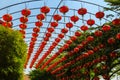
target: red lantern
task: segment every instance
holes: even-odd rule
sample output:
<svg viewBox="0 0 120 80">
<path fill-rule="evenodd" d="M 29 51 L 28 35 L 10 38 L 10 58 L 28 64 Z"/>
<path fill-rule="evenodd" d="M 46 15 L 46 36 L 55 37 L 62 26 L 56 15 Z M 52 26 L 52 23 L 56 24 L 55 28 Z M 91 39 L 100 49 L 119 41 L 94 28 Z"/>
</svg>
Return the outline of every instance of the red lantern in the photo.
<svg viewBox="0 0 120 80">
<path fill-rule="evenodd" d="M 44 41 L 49 41 L 49 37 L 44 37 Z"/>
<path fill-rule="evenodd" d="M 75 34 L 75 36 L 81 36 L 82 33 L 80 31 L 76 31 Z"/>
<path fill-rule="evenodd" d="M 95 24 L 95 21 L 93 19 L 89 19 L 88 21 L 87 19 L 87 24 L 91 26 Z"/>
<path fill-rule="evenodd" d="M 38 34 L 36 33 L 32 33 L 33 38 L 34 37 L 38 37 Z"/>
<path fill-rule="evenodd" d="M 37 39 L 33 37 L 32 36 L 31 41 L 35 42 Z"/>
<path fill-rule="evenodd" d="M 40 29 L 36 27 L 32 29 L 34 30 L 33 31 L 36 33 L 37 33 L 41 30 Z"/>
<path fill-rule="evenodd" d="M 44 20 L 45 18 L 45 14 L 41 13 L 42 14 L 39 14 L 35 17 L 39 20 Z"/>
<path fill-rule="evenodd" d="M 55 30 L 54 29 L 53 27 L 49 27 L 48 29 L 47 27 L 48 32 L 52 32 L 51 33 Z"/>
<path fill-rule="evenodd" d="M 28 18 L 23 16 L 23 17 L 20 18 L 20 22 L 24 23 L 28 22 Z"/>
<path fill-rule="evenodd" d="M 64 49 L 67 49 L 69 46 L 69 44 L 65 44 L 63 45 Z"/>
<path fill-rule="evenodd" d="M 75 23 L 79 20 L 79 17 L 75 15 L 71 17 L 70 16 L 71 21 Z"/>
<path fill-rule="evenodd" d="M 54 20 L 59 21 L 62 19 L 61 15 L 57 14 L 56 13 L 53 17 Z"/>
<path fill-rule="evenodd" d="M 100 80 L 100 78 L 98 77 L 94 77 L 93 80 Z"/>
<path fill-rule="evenodd" d="M 88 26 L 84 25 L 79 28 L 83 31 L 84 31 L 88 30 Z"/>
<path fill-rule="evenodd" d="M 62 40 L 60 38 L 56 38 L 55 40 L 56 42 L 60 42 Z"/>
<path fill-rule="evenodd" d="M 64 28 L 60 31 L 63 33 L 67 33 L 68 31 L 68 29 L 66 28 Z"/>
<path fill-rule="evenodd" d="M 78 52 L 79 50 L 79 48 L 77 46 L 75 49 L 74 47 L 74 52 Z"/>
<path fill-rule="evenodd" d="M 44 6 L 40 8 L 40 10 L 41 12 L 46 14 L 50 12 L 50 8 L 48 6 Z"/>
<path fill-rule="evenodd" d="M 116 38 L 117 39 L 119 39 L 120 41 L 120 33 L 117 33 Z"/>
<path fill-rule="evenodd" d="M 87 9 L 85 8 L 81 8 L 78 10 L 78 14 L 81 15 L 85 15 L 87 13 Z"/>
<path fill-rule="evenodd" d="M 111 28 L 112 27 L 108 25 L 104 25 L 102 28 L 103 31 L 109 31 Z"/>
<path fill-rule="evenodd" d="M 115 39 L 112 37 L 110 38 L 106 41 L 110 44 L 114 44 L 115 43 Z"/>
<path fill-rule="evenodd" d="M 46 35 L 46 37 L 51 37 L 51 33 L 49 32 L 47 32 Z"/>
<path fill-rule="evenodd" d="M 62 39 L 64 36 L 63 32 L 62 34 L 61 32 L 59 35 L 58 33 L 58 37 Z"/>
<path fill-rule="evenodd" d="M 111 58 L 114 58 L 118 56 L 119 55 L 115 52 L 111 52 L 110 55 Z"/>
<path fill-rule="evenodd" d="M 2 16 L 3 20 L 7 22 L 13 21 L 12 20 L 12 16 L 10 14 L 6 14 Z"/>
<path fill-rule="evenodd" d="M 39 21 L 35 22 L 35 24 L 37 27 L 41 27 L 43 24 L 43 22 L 42 21 Z"/>
<path fill-rule="evenodd" d="M 72 28 L 73 26 L 74 25 L 70 22 L 66 23 L 66 25 L 67 28 Z"/>
<path fill-rule="evenodd" d="M 21 24 L 18 26 L 22 29 L 26 29 L 27 27 L 27 25 L 25 24 Z"/>
<path fill-rule="evenodd" d="M 55 46 L 59 43 L 56 42 L 53 42 L 52 45 Z"/>
<path fill-rule="evenodd" d="M 27 33 L 25 31 L 25 30 L 18 30 L 23 34 Z"/>
<path fill-rule="evenodd" d="M 87 39 L 88 42 L 90 42 L 94 40 L 94 37 L 92 36 L 88 36 Z"/>
<path fill-rule="evenodd" d="M 64 14 L 69 11 L 69 8 L 67 6 L 63 6 L 61 7 L 60 7 L 59 11 Z"/>
<path fill-rule="evenodd" d="M 94 32 L 94 35 L 98 37 L 101 36 L 102 36 L 102 31 L 98 30 Z"/>
<path fill-rule="evenodd" d="M 74 41 L 78 38 L 76 36 L 72 36 L 69 38 L 73 41 Z"/>
<path fill-rule="evenodd" d="M 120 19 L 117 18 L 113 20 L 112 23 L 114 25 L 120 25 Z"/>
<path fill-rule="evenodd" d="M 11 28 L 12 26 L 12 22 L 3 22 L 2 24 L 3 26 Z"/>
<path fill-rule="evenodd" d="M 95 14 L 96 18 L 100 19 L 103 18 L 105 14 L 103 14 L 105 13 L 100 11 Z"/>
<path fill-rule="evenodd" d="M 67 40 L 66 42 L 67 44 L 71 44 L 72 42 L 71 38 L 70 40 Z"/>
<path fill-rule="evenodd" d="M 46 45 L 47 43 L 48 42 L 44 41 L 40 44 L 42 45 Z"/>
<path fill-rule="evenodd" d="M 58 26 L 58 22 L 52 22 L 49 24 L 53 27 L 57 27 Z"/>
<path fill-rule="evenodd" d="M 32 13 L 31 12 L 29 9 L 23 9 L 21 12 L 22 15 L 27 17 L 28 16 Z"/>
</svg>

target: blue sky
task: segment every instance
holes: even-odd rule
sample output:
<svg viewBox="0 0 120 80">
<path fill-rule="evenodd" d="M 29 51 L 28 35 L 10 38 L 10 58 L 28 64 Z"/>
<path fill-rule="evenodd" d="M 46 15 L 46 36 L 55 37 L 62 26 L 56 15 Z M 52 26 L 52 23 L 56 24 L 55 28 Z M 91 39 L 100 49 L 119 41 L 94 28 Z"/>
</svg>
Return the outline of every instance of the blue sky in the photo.
<svg viewBox="0 0 120 80">
<path fill-rule="evenodd" d="M 15 6 L 2 10 L 0 10 L 0 14 L 1 16 L 0 17 L 8 11 L 8 13 L 10 13 L 21 10 L 25 8 L 25 4 L 21 4 L 23 5 L 19 5 L 14 7 Z M 7 6 L 18 3 L 26 1 L 31 1 L 29 0 L 2 0 L 0 3 L 0 9 Z M 64 1 L 62 4 L 63 6 L 64 2 L 66 3 L 65 4 L 69 6 L 69 7 L 74 9 L 75 8 L 77 9 L 82 6 L 81 5 L 80 3 L 76 3 L 75 0 L 73 1 L 75 2 L 71 2 L 68 0 L 69 1 Z M 94 13 L 98 11 L 98 7 L 96 6 L 92 6 L 85 3 L 83 3 L 81 4 L 89 10 L 87 11 Z M 61 0 L 43 0 L 47 3 L 45 4 L 51 7 L 56 7 L 60 1 Z M 107 4 L 103 1 L 105 0 L 83 0 L 81 1 L 85 1 L 101 5 L 102 6 L 107 6 Z M 34 3 L 36 4 L 32 3 L 33 4 L 29 3 L 26 3 L 27 7 L 30 8 L 40 7 L 44 5 L 44 2 L 43 1 L 39 3 Z M 13 15 L 14 17 L 18 18 L 22 15 L 19 14 L 15 15 L 17 14 Z M 38 14 L 38 12 L 34 11 L 32 11 L 33 16 L 34 15 Z M 70 13 L 67 14 L 69 15 L 74 14 L 72 12 Z M 20 23 L 16 21 L 17 22 L 13 22 L 16 24 Z M 103 11 L 103 8 L 100 8 L 101 11 Z M 35 18 L 31 18 L 31 20 L 35 21 L 33 19 Z M 30 25 L 31 27 L 35 25 Z M 88 16 L 85 17 L 88 18 Z M 26 70 L 29 71 L 29 69 Z M 107 11 L 106 13 L 108 13 Z M 75 14 L 77 14 L 76 12 Z M 30 36 L 29 34 L 28 36 Z M 56 36 L 55 34 L 54 36 Z M 63 43 L 62 41 L 61 43 Z M 33 54 L 32 56 L 34 56 Z M 49 21 L 49 18 L 48 19 Z"/>
</svg>

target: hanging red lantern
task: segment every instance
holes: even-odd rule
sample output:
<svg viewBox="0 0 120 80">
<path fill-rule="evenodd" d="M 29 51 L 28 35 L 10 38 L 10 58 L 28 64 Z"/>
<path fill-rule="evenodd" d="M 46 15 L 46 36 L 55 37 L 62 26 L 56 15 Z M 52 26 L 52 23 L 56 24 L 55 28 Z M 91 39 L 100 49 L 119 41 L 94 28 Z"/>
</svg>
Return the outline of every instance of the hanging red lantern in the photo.
<svg viewBox="0 0 120 80">
<path fill-rule="evenodd" d="M 111 52 L 110 55 L 111 58 L 114 58 L 118 56 L 119 55 L 115 52 Z"/>
<path fill-rule="evenodd" d="M 34 29 L 33 27 L 33 32 L 37 33 L 41 30 L 37 27 L 35 27 Z"/>
<path fill-rule="evenodd" d="M 12 20 L 12 16 L 10 14 L 6 14 L 2 16 L 3 20 L 7 22 L 13 21 Z"/>
<path fill-rule="evenodd" d="M 33 37 L 32 36 L 31 41 L 35 42 L 37 39 Z"/>
<path fill-rule="evenodd" d="M 58 37 L 62 39 L 64 36 L 63 32 L 62 34 L 61 32 L 59 35 L 58 33 Z"/>
<path fill-rule="evenodd" d="M 98 30 L 97 29 L 94 33 L 94 35 L 98 37 L 102 36 L 102 31 Z"/>
<path fill-rule="evenodd" d="M 73 26 L 74 25 L 70 22 L 66 23 L 66 25 L 67 28 L 72 28 Z"/>
<path fill-rule="evenodd" d="M 111 26 L 107 25 L 104 25 L 102 28 L 103 31 L 110 31 L 111 30 Z"/>
<path fill-rule="evenodd" d="M 32 33 L 33 38 L 34 37 L 38 37 L 38 34 L 36 33 Z"/>
<path fill-rule="evenodd" d="M 76 31 L 75 34 L 75 36 L 81 36 L 82 33 L 80 31 Z"/>
<path fill-rule="evenodd" d="M 74 47 L 74 52 L 78 52 L 79 50 L 79 48 L 77 46 L 75 49 Z"/>
<path fill-rule="evenodd" d="M 69 38 L 73 41 L 74 41 L 78 38 L 76 36 L 72 36 Z"/>
<path fill-rule="evenodd" d="M 78 10 L 78 14 L 81 15 L 85 15 L 87 13 L 87 9 L 85 8 L 81 8 Z"/>
<path fill-rule="evenodd" d="M 120 33 L 118 33 L 117 32 L 116 39 L 120 40 Z"/>
<path fill-rule="evenodd" d="M 49 41 L 49 37 L 44 37 L 44 41 Z"/>
<path fill-rule="evenodd" d="M 68 31 L 68 29 L 66 28 L 64 28 L 60 31 L 63 33 L 67 33 Z"/>
<path fill-rule="evenodd" d="M 84 31 L 88 30 L 88 26 L 84 25 L 79 28 L 83 31 Z"/>
<path fill-rule="evenodd" d="M 24 23 L 28 22 L 28 18 L 24 16 L 22 17 L 20 17 L 20 22 Z"/>
<path fill-rule="evenodd" d="M 52 32 L 51 33 L 55 30 L 54 29 L 53 27 L 49 27 L 47 28 L 48 32 Z"/>
<path fill-rule="evenodd" d="M 44 24 L 43 23 L 42 21 L 37 21 L 36 23 L 35 21 L 35 26 L 40 27 Z"/>
<path fill-rule="evenodd" d="M 68 45 L 67 43 L 63 45 L 64 49 L 67 49 L 69 47 L 69 43 Z"/>
<path fill-rule="evenodd" d="M 87 19 L 87 24 L 91 26 L 95 24 L 95 21 L 93 19 L 89 19 L 88 21 Z"/>
<path fill-rule="evenodd" d="M 56 43 L 57 42 L 60 42 L 62 40 L 59 38 L 55 38 Z"/>
<path fill-rule="evenodd" d="M 39 20 L 44 20 L 45 18 L 45 14 L 41 13 L 42 14 L 39 14 L 35 17 Z"/>
<path fill-rule="evenodd" d="M 112 23 L 114 25 L 120 25 L 120 19 L 118 18 L 117 18 L 113 20 Z"/>
<path fill-rule="evenodd" d="M 19 29 L 20 33 L 25 34 L 26 34 L 25 30 L 20 30 Z"/>
<path fill-rule="evenodd" d="M 105 13 L 100 11 L 95 14 L 96 18 L 100 19 L 103 18 L 105 14 L 103 14 Z"/>
<path fill-rule="evenodd" d="M 114 44 L 115 43 L 115 39 L 112 37 L 110 38 L 106 41 L 110 44 Z"/>
<path fill-rule="evenodd" d="M 45 35 L 47 36 L 45 37 L 51 37 L 51 33 L 49 32 L 48 31 Z"/>
<path fill-rule="evenodd" d="M 79 17 L 75 15 L 73 16 L 70 17 L 70 18 L 72 22 L 76 23 L 79 19 Z"/>
<path fill-rule="evenodd" d="M 30 44 L 31 45 L 35 45 L 35 42 L 31 41 Z"/>
<path fill-rule="evenodd" d="M 58 26 L 58 22 L 52 22 L 49 24 L 53 27 L 57 27 Z"/>
<path fill-rule="evenodd" d="M 50 8 L 48 6 L 44 6 L 40 8 L 40 10 L 41 12 L 46 14 L 50 12 Z"/>
<path fill-rule="evenodd" d="M 3 26 L 11 28 L 12 26 L 12 22 L 3 22 L 2 24 Z"/>
<path fill-rule="evenodd" d="M 53 15 L 53 19 L 57 21 L 60 21 L 62 18 L 62 16 L 58 14 L 54 14 L 56 15 Z"/>
<path fill-rule="evenodd" d="M 94 77 L 93 80 L 100 80 L 100 78 L 98 77 Z"/>
<path fill-rule="evenodd" d="M 22 15 L 27 17 L 28 16 L 32 13 L 31 12 L 29 9 L 23 9 L 21 12 Z"/>
<path fill-rule="evenodd" d="M 53 42 L 52 45 L 55 46 L 59 43 L 56 42 Z"/>
<path fill-rule="evenodd" d="M 64 14 L 69 11 L 69 8 L 68 7 L 64 5 L 65 6 L 60 7 L 59 10 L 60 12 Z"/>
<path fill-rule="evenodd" d="M 86 40 L 89 42 L 90 42 L 94 40 L 94 37 L 92 36 L 88 36 Z"/>
<path fill-rule="evenodd" d="M 46 45 L 47 43 L 48 42 L 45 41 L 41 42 L 41 45 Z"/>
<path fill-rule="evenodd" d="M 21 24 L 18 26 L 22 29 L 26 29 L 27 27 L 27 25 L 25 24 Z"/>
<path fill-rule="evenodd" d="M 68 44 L 72 44 L 72 40 L 70 39 L 65 42 Z"/>
</svg>

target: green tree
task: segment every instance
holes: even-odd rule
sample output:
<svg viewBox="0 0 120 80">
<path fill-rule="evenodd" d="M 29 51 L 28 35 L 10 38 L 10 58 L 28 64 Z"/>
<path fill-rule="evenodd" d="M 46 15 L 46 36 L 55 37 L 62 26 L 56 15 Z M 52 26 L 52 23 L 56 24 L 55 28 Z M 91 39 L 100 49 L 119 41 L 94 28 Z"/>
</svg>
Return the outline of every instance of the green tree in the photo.
<svg viewBox="0 0 120 80">
<path fill-rule="evenodd" d="M 114 11 L 119 11 L 120 9 L 120 0 L 105 0 L 106 3 L 107 1 L 110 6 L 109 9 L 116 10 Z"/>
<path fill-rule="evenodd" d="M 0 27 L 0 80 L 23 80 L 23 73 L 24 63 L 26 56 L 27 46 L 25 42 L 22 37 L 22 34 L 18 33 L 20 32 L 9 28 L 8 28 L 1 26 Z"/>
</svg>

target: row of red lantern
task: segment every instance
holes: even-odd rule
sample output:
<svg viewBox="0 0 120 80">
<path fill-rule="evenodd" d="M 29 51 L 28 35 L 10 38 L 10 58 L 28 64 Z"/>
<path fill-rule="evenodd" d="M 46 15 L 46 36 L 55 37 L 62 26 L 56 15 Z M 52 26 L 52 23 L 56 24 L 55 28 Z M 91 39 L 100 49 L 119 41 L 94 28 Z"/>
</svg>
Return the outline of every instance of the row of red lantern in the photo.
<svg viewBox="0 0 120 80">
<path fill-rule="evenodd" d="M 37 27 L 33 28 L 33 33 L 31 34 L 38 33 L 40 31 L 40 27 L 44 26 L 43 25 L 42 19 L 43 20 L 44 20 L 46 16 L 44 13 L 39 13 L 41 14 L 36 15 L 36 17 L 38 21 L 35 22 L 35 26 Z M 31 62 L 29 67 L 32 68 L 32 67 L 34 64 L 34 63 L 37 59 L 40 53 L 41 53 L 47 42 L 45 41 L 43 41 L 40 46 L 38 50 L 34 56 Z M 32 35 L 33 37 L 37 39 L 37 36 L 36 35 Z"/>
<path fill-rule="evenodd" d="M 53 74 L 60 70 L 61 69 L 62 69 L 69 66 L 75 62 L 75 60 L 73 60 L 69 62 L 59 68 L 55 69 L 57 70 L 52 71 L 52 75 Z M 94 38 L 92 37 L 91 39 L 91 35 L 90 37 L 89 35 L 87 39 L 89 43 L 90 42 L 93 41 Z M 87 54 L 88 53 L 84 54 L 84 57 L 87 57 L 87 55 L 89 56 L 91 54 Z M 83 44 L 86 45 L 88 43 Z M 78 50 L 79 52 L 79 47 Z M 89 38 L 90 38 L 90 39 L 89 40 Z"/>
<path fill-rule="evenodd" d="M 52 27 L 47 28 L 47 31 L 49 32 L 45 33 L 44 41 L 48 41 L 49 40 L 49 36 L 50 38 L 53 31 L 54 31 L 54 27 L 50 26 Z M 49 53 L 51 53 L 52 49 L 52 47 L 53 49 L 55 45 L 57 45 L 56 41 L 55 43 L 54 41 L 52 45 L 51 45 L 49 49 Z M 36 69 L 37 67 L 39 65 L 36 65 Z M 43 55 L 47 56 L 46 54 Z M 53 47 L 53 45 L 54 45 L 54 46 Z M 51 50 L 50 51 L 50 49 L 51 49 Z M 47 52 L 47 54 L 48 54 L 48 53 Z M 44 57 L 45 56 L 43 56 L 43 57 Z M 43 59 L 42 58 L 42 60 L 43 60 Z M 33 64 L 33 63 L 32 62 L 32 64 Z"/>
<path fill-rule="evenodd" d="M 102 27 L 102 30 L 105 31 L 109 31 L 110 30 L 110 26 L 108 25 L 106 25 Z M 115 41 L 115 39 L 111 38 L 109 38 L 108 41 L 109 44 L 113 44 Z M 95 36 L 101 36 L 102 35 L 101 31 L 95 31 Z M 120 33 L 117 33 L 116 38 L 119 39 L 120 39 Z M 92 41 L 94 39 L 90 37 L 86 39 Z M 94 51 L 98 51 L 99 49 L 95 47 L 94 50 Z M 101 49 L 103 46 L 104 45 L 100 45 Z M 87 55 L 83 55 L 87 57 L 89 55 L 85 54 Z M 107 29 L 103 29 L 106 27 L 107 27 Z M 77 51 L 77 50 L 78 49 L 74 50 Z M 100 32 L 100 33 L 99 34 L 99 32 Z M 71 55 L 71 54 L 70 53 L 70 55 Z M 72 55 L 73 55 L 73 54 L 72 53 Z M 79 59 L 79 58 L 78 57 L 78 59 Z"/>
<path fill-rule="evenodd" d="M 73 41 L 76 40 L 79 35 L 80 37 L 81 33 L 82 32 L 76 31 L 75 34 L 75 36 L 73 36 L 68 40 L 66 42 L 58 51 L 57 53 L 62 53 L 63 51 L 64 50 L 68 48 L 70 44 L 72 44 Z M 57 54 L 58 55 L 54 54 L 53 57 L 52 57 L 46 62 L 44 64 L 41 68 L 41 69 L 45 69 L 43 68 L 45 67 L 54 59 L 59 55 Z M 62 28 L 61 32 L 63 30 Z M 65 29 L 65 28 L 64 27 L 64 29 Z M 76 37 L 76 36 L 77 36 L 77 37 Z"/>
<path fill-rule="evenodd" d="M 48 49 L 50 52 L 50 53 L 46 55 L 46 54 L 44 55 L 48 56 L 54 48 L 55 48 L 62 38 L 64 38 L 64 33 L 65 35 L 68 31 L 68 29 L 66 28 L 65 28 L 61 29 L 61 31 L 63 33 L 58 34 L 58 36 L 52 44 Z M 51 28 L 50 26 L 47 30 L 52 33 L 54 31 L 54 27 L 57 27 L 58 25 L 58 23 L 56 22 L 51 22 Z M 38 63 L 36 69 L 38 66 L 44 59 L 41 58 Z"/>
<path fill-rule="evenodd" d="M 80 70 L 80 69 L 90 67 L 92 65 L 100 62 L 100 58 L 102 63 L 102 61 L 105 61 L 107 60 L 107 56 L 103 56 L 98 59 L 96 59 L 91 62 L 89 62 L 81 66 L 78 66 L 72 69 L 71 70 L 72 74 L 73 72 L 72 76 L 74 74 L 74 72 Z M 86 71 L 84 73 L 86 76 L 90 73 Z M 105 66 L 103 66 L 102 69 L 104 69 L 104 70 L 108 68 Z M 73 77 L 71 76 L 70 78 L 73 78 L 78 77 L 78 75 L 77 75 Z M 62 74 L 60 73 L 62 77 L 63 73 Z M 95 70 L 94 70 L 95 72 L 97 71 Z M 97 61 L 99 62 L 96 62 Z M 80 77 L 80 74 L 79 76 Z M 59 75 L 59 77 L 60 77 L 60 76 Z M 65 78 L 65 77 L 64 76 L 64 78 Z"/>
<path fill-rule="evenodd" d="M 72 50 L 74 51 L 70 51 L 68 54 L 68 56 L 70 56 L 77 52 L 81 49 L 83 48 L 83 44 L 85 46 L 87 44 L 86 41 L 83 41 L 82 44 L 79 45 Z M 49 67 L 48 67 L 47 71 L 50 70 L 52 70 L 50 69 L 56 66 L 55 64 L 57 63 L 57 65 L 61 62 L 67 59 L 65 58 L 67 57 L 64 57 L 62 58 L 57 62 L 53 64 Z M 89 42 L 92 41 L 93 37 L 91 39 L 91 36 L 88 36 L 87 40 L 88 39 L 90 38 L 90 40 L 88 40 Z M 64 49 L 63 50 L 68 48 L 69 46 L 66 45 Z M 72 37 L 72 40 L 76 40 L 76 38 L 77 37 L 73 38 L 75 37 Z M 68 43 L 69 39 L 68 41 L 65 42 Z M 81 34 L 80 32 L 80 34 L 79 37 Z M 48 61 L 50 62 L 49 59 Z M 78 32 L 77 30 L 76 32 Z M 76 34 L 76 33 L 75 32 L 75 34 Z M 77 35 L 78 35 L 78 34 L 77 33 Z M 71 42 L 70 41 L 70 43 L 71 43 Z M 52 58 L 52 57 L 51 56 L 51 58 Z"/>
<path fill-rule="evenodd" d="M 28 21 L 28 17 L 31 13 L 32 12 L 28 9 L 26 8 L 22 10 L 21 13 L 22 17 L 19 18 L 19 21 L 22 23 L 20 24 L 19 25 L 20 30 L 19 30 L 22 34 L 24 39 L 26 34 L 25 28 L 26 29 L 27 28 L 27 24 L 26 24 Z M 24 65 L 25 69 L 27 64 L 27 63 L 30 57 L 30 52 L 27 56 L 27 59 Z M 31 47 L 33 47 L 32 44 Z"/>
</svg>

